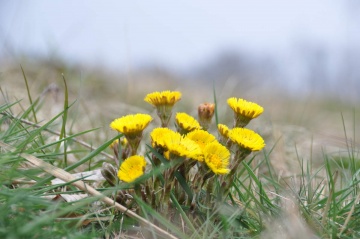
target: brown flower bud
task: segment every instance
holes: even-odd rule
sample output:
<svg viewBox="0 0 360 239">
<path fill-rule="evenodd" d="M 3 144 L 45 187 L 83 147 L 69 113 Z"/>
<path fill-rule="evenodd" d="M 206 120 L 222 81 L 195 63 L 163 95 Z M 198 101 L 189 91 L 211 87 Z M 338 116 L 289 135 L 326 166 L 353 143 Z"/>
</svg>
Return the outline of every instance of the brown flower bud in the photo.
<svg viewBox="0 0 360 239">
<path fill-rule="evenodd" d="M 215 104 L 211 103 L 202 103 L 204 104 L 200 104 L 198 108 L 198 112 L 199 122 L 203 129 L 206 130 L 208 129 L 211 122 L 212 118 L 214 114 L 215 106 Z"/>
<path fill-rule="evenodd" d="M 111 186 L 115 186 L 115 185 L 117 181 L 117 171 L 115 167 L 109 163 L 105 162 L 104 162 L 102 166 L 101 173 L 103 177 L 104 177 Z"/>
</svg>

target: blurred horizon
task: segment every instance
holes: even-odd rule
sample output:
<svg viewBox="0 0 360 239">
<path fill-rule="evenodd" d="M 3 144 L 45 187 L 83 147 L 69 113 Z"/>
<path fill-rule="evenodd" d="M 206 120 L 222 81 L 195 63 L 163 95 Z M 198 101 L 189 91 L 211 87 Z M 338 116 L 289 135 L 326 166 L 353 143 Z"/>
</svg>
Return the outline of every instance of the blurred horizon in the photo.
<svg viewBox="0 0 360 239">
<path fill-rule="evenodd" d="M 213 1 L 186 1 L 171 3 L 161 0 L 150 2 L 131 1 L 110 1 L 105 3 L 94 1 L 65 1 L 59 2 L 39 1 L 34 2 L 20 1 L 8 2 L 3 0 L 0 4 L 0 59 L 1 65 L 11 64 L 18 65 L 28 61 L 51 62 L 88 69 L 102 69 L 120 73 L 157 70 L 167 72 L 175 78 L 192 80 L 225 81 L 232 79 L 238 83 L 277 89 L 281 87 L 290 94 L 297 93 L 331 94 L 353 102 L 360 102 L 360 44 L 360 4 L 353 0 L 339 1 L 294 1 L 274 0 L 265 2 L 261 1 L 226 1 L 221 3 Z"/>
</svg>

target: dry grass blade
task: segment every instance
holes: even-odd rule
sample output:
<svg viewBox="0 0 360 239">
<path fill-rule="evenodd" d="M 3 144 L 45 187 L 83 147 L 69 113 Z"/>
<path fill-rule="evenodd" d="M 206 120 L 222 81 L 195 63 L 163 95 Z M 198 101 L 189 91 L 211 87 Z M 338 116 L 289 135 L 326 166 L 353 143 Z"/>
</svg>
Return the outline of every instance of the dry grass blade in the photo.
<svg viewBox="0 0 360 239">
<path fill-rule="evenodd" d="M 341 237 L 341 236 L 346 229 L 349 222 L 355 210 L 355 207 L 358 203 L 360 199 L 360 194 L 358 194 L 357 197 L 354 202 L 351 208 L 350 212 L 349 212 L 344 224 L 342 227 L 342 228 L 339 234 L 339 237 Z"/>
<path fill-rule="evenodd" d="M 101 201 L 105 203 L 110 206 L 113 206 L 120 211 L 128 216 L 133 218 L 146 225 L 152 228 L 153 230 L 166 238 L 173 238 L 173 239 L 177 238 L 159 227 L 153 224 L 149 221 L 141 217 L 135 213 L 129 210 L 125 207 L 116 202 L 109 197 L 105 196 L 95 189 L 89 185 L 81 181 L 74 181 L 76 180 L 74 176 L 67 172 L 50 164 L 43 161 L 35 156 L 24 153 L 20 153 L 19 156 L 23 158 L 33 165 L 38 167 L 50 174 L 66 182 L 71 182 L 73 180 L 72 185 L 88 193 L 93 196 L 99 197 Z M 0 142 L 0 147 L 1 147 L 8 151 L 13 152 L 17 149 L 1 141 Z"/>
<path fill-rule="evenodd" d="M 101 173 L 101 169 L 96 169 L 96 170 L 81 172 L 73 174 L 72 175 L 73 177 L 78 178 L 84 178 L 81 180 L 86 181 L 101 181 L 105 180 Z M 64 181 L 60 179 L 56 178 L 50 181 L 52 185 L 60 184 L 64 183 Z"/>
</svg>

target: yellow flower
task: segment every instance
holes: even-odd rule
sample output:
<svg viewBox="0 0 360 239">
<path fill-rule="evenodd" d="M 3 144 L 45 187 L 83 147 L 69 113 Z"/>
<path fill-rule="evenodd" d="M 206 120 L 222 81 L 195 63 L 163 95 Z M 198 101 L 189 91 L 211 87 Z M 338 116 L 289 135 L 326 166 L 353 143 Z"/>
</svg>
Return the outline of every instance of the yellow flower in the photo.
<svg viewBox="0 0 360 239">
<path fill-rule="evenodd" d="M 245 128 L 235 128 L 231 130 L 230 129 L 229 136 L 230 140 L 237 144 L 240 148 L 251 151 L 258 151 L 265 147 L 265 144 L 263 138 L 259 135 L 253 131 Z"/>
<path fill-rule="evenodd" d="M 228 140 L 229 138 L 228 133 L 229 135 L 229 129 L 226 125 L 222 124 L 218 124 L 217 126 L 218 130 L 218 138 L 219 142 L 223 145 L 226 145 L 229 149 L 231 146 L 232 142 Z"/>
<path fill-rule="evenodd" d="M 157 106 L 163 105 L 172 106 L 181 99 L 181 93 L 177 91 L 164 91 L 160 92 L 154 92 L 147 95 L 144 100 L 149 103 L 156 107 Z"/>
<path fill-rule="evenodd" d="M 142 132 L 148 125 L 152 120 L 151 116 L 147 114 L 137 114 L 133 115 L 128 115 L 114 120 L 110 125 L 111 128 L 125 135 L 136 135 Z"/>
<path fill-rule="evenodd" d="M 110 145 L 110 148 L 113 149 L 117 149 L 119 145 L 119 142 L 123 148 L 124 147 L 128 144 L 128 142 L 126 138 L 120 138 L 122 139 L 117 139 L 113 141 Z"/>
<path fill-rule="evenodd" d="M 119 152 L 119 145 L 121 145 L 120 150 L 121 148 L 122 158 L 122 159 L 127 158 L 130 151 L 128 140 L 124 137 L 120 138 L 122 139 L 118 139 L 114 140 L 110 146 L 110 147 L 113 151 L 115 156 L 115 160 L 118 166 Z"/>
<path fill-rule="evenodd" d="M 197 120 L 195 119 L 191 116 L 185 113 L 177 113 L 175 118 L 176 122 L 176 126 L 179 133 L 184 134 L 185 134 L 192 131 L 197 129 L 201 129 L 201 127 Z"/>
<path fill-rule="evenodd" d="M 202 130 L 194 130 L 186 135 L 186 137 L 192 140 L 197 143 L 200 147 L 202 149 L 204 149 L 205 146 L 210 143 L 216 141 L 216 137 L 206 131 Z"/>
<path fill-rule="evenodd" d="M 114 120 L 110 125 L 111 128 L 118 131 L 119 132 L 124 134 L 132 150 L 130 155 L 135 155 L 138 147 L 142 138 L 142 134 L 143 130 L 147 127 L 152 120 L 152 116 L 145 114 L 136 114 L 134 115 L 128 115 Z"/>
<path fill-rule="evenodd" d="M 121 140 L 117 139 L 115 140 L 111 143 L 109 147 L 112 149 L 114 149 L 118 148 L 119 142 Z"/>
<path fill-rule="evenodd" d="M 118 178 L 123 181 L 128 183 L 132 182 L 139 177 L 143 175 L 145 170 L 146 162 L 145 158 L 143 156 L 135 155 L 128 158 L 124 161 L 122 163 L 118 172 Z"/>
<path fill-rule="evenodd" d="M 158 117 L 160 118 L 162 127 L 167 127 L 172 114 L 172 109 L 175 103 L 181 99 L 181 93 L 177 91 L 164 91 L 160 92 L 154 92 L 147 95 L 144 99 L 147 102 L 151 104 L 155 107 L 156 107 Z"/>
<path fill-rule="evenodd" d="M 172 130 L 168 128 L 164 128 L 160 127 L 159 128 L 155 128 L 150 134 L 152 147 L 157 148 L 157 147 L 159 148 L 166 149 L 166 142 L 172 134 L 173 135 L 178 135 L 172 137 L 179 137 L 180 139 L 181 135 L 179 133 Z"/>
<path fill-rule="evenodd" d="M 235 122 L 234 127 L 245 127 L 250 121 L 250 120 L 255 118 L 259 116 L 264 111 L 263 107 L 262 107 L 255 103 L 246 101 L 247 100 L 242 99 L 238 99 L 234 97 L 227 99 L 227 102 L 232 109 L 233 109 L 235 117 Z"/>
<path fill-rule="evenodd" d="M 211 169 L 213 173 L 218 174 L 228 174 L 230 171 L 228 167 L 229 167 L 230 152 L 227 148 L 216 141 L 213 142 L 205 146 L 204 151 L 204 160 L 207 166 Z"/>
<path fill-rule="evenodd" d="M 170 134 L 165 143 L 166 145 L 167 150 L 169 151 L 169 155 L 174 155 L 182 157 L 191 158 L 199 161 L 203 161 L 203 155 L 202 151 L 200 147 L 197 143 L 190 139 L 176 134 Z"/>
<path fill-rule="evenodd" d="M 226 125 L 222 124 L 218 124 L 218 131 L 220 134 L 222 136 L 226 138 L 230 137 L 228 136 L 229 132 L 229 129 Z"/>
</svg>

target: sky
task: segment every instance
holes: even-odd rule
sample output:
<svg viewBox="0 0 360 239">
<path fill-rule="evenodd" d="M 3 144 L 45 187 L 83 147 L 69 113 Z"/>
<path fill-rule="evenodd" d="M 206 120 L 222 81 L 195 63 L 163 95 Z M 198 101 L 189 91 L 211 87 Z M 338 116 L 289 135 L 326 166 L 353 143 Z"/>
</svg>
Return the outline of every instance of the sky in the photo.
<svg viewBox="0 0 360 239">
<path fill-rule="evenodd" d="M 126 69 L 148 64 L 153 65 L 163 65 L 168 67 L 186 70 L 194 66 L 203 64 L 223 50 L 245 51 L 254 54 L 284 56 L 288 55 L 296 45 L 309 42 L 322 46 L 332 51 L 360 42 L 359 25 L 355 20 L 359 20 L 359 5 L 351 0 L 342 1 L 328 0 L 266 0 L 231 0 L 218 1 L 210 0 L 197 0 L 167 1 L 163 0 L 143 1 L 117 1 L 73 0 L 51 1 L 42 0 L 32 1 L 8 1 L 0 0 L 0 57 L 15 57 L 22 54 L 31 54 L 50 58 L 55 55 L 68 61 L 93 64 L 118 69 Z"/>
</svg>

